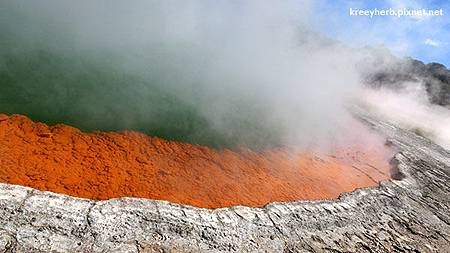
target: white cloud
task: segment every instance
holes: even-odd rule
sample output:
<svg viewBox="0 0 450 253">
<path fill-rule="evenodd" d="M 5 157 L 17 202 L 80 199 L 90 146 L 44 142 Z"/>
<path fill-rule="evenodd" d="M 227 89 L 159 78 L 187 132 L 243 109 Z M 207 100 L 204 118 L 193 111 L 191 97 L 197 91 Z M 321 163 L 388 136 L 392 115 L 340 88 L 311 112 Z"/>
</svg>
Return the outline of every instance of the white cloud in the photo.
<svg viewBox="0 0 450 253">
<path fill-rule="evenodd" d="M 424 44 L 435 47 L 438 47 L 442 45 L 442 42 L 438 40 L 435 40 L 428 38 L 424 41 Z"/>
</svg>

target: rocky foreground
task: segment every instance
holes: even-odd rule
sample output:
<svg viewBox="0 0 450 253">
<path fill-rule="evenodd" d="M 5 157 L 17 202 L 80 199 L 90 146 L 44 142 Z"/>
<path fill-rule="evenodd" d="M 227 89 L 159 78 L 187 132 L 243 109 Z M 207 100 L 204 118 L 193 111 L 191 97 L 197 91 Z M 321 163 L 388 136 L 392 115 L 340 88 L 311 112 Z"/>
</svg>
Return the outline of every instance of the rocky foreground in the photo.
<svg viewBox="0 0 450 253">
<path fill-rule="evenodd" d="M 399 149 L 394 160 L 398 169 L 397 180 L 383 181 L 379 187 L 362 189 L 342 195 L 339 199 L 332 201 L 302 201 L 286 203 L 273 203 L 262 208 L 236 207 L 216 209 L 202 209 L 155 200 L 123 198 L 106 201 L 95 201 L 35 190 L 25 187 L 4 184 L 0 185 L 0 249 L 4 252 L 231 252 L 434 252 L 450 252 L 450 153 L 427 139 L 389 124 L 361 115 L 361 119 L 383 134 L 388 135 L 388 141 Z"/>
</svg>

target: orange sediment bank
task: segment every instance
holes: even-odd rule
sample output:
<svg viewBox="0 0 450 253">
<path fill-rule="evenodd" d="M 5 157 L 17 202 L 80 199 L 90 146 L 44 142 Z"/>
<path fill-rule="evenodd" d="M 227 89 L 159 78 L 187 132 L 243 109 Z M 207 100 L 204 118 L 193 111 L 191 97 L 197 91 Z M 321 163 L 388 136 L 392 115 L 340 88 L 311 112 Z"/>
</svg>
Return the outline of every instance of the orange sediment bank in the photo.
<svg viewBox="0 0 450 253">
<path fill-rule="evenodd" d="M 376 186 L 380 180 L 390 179 L 390 166 L 388 162 L 391 152 L 380 142 L 374 141 L 371 145 L 363 144 L 353 144 L 328 152 L 303 152 L 280 148 L 258 152 L 247 150 L 234 151 L 228 150 L 215 150 L 202 146 L 165 140 L 134 132 L 102 132 L 84 133 L 75 128 L 64 125 L 48 126 L 41 123 L 36 123 L 24 116 L 16 115 L 11 116 L 0 114 L 0 182 L 23 185 L 39 189 L 81 197 L 101 200 L 125 196 L 158 199 L 201 207 L 213 208 L 237 205 L 255 206 L 259 207 L 274 201 L 311 200 L 336 198 L 343 192 L 349 192 L 356 188 Z"/>
</svg>

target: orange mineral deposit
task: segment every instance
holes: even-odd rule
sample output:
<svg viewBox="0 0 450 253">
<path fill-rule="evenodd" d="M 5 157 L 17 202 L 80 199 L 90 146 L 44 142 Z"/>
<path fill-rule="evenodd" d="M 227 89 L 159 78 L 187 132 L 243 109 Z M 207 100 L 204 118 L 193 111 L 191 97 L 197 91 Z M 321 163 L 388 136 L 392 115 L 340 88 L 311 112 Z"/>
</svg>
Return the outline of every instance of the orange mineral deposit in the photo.
<svg viewBox="0 0 450 253">
<path fill-rule="evenodd" d="M 64 125 L 48 126 L 41 123 L 36 123 L 24 116 L 0 114 L 0 182 L 27 186 L 35 188 L 79 197 L 103 200 L 123 196 L 167 200 L 172 202 L 208 208 L 213 208 L 240 205 L 260 207 L 270 202 L 282 201 L 326 199 L 336 198 L 343 192 L 349 192 L 356 188 L 376 186 L 380 180 L 390 179 L 390 168 L 388 160 L 392 153 L 381 143 L 375 142 L 370 145 L 353 144 L 328 152 L 301 151 L 285 148 L 278 148 L 255 152 L 247 149 L 233 150 L 217 150 L 202 146 L 173 141 L 169 141 L 135 132 L 99 132 L 85 133 L 75 128 Z"/>
</svg>

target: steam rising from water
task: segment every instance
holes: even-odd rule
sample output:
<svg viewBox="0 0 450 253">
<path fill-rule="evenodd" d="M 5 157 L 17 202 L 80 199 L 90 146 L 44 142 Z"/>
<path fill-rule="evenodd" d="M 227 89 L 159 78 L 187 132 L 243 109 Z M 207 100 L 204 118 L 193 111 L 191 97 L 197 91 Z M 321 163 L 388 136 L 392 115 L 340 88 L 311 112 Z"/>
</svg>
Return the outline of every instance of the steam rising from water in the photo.
<svg viewBox="0 0 450 253">
<path fill-rule="evenodd" d="M 41 1 L 7 1 L 2 3 L 3 32 L 2 60 L 0 66 L 2 76 L 0 111 L 28 114 L 42 120 L 68 123 L 89 130 L 95 129 L 106 130 L 133 129 L 167 138 L 217 146 L 244 145 L 258 147 L 270 145 L 294 144 L 304 146 L 324 142 L 338 136 L 343 137 L 349 132 L 345 127 L 349 117 L 343 108 L 348 99 L 361 94 L 360 73 L 355 67 L 361 60 L 362 54 L 328 40 L 309 30 L 313 2 L 305 1 L 145 1 Z"/>
</svg>

